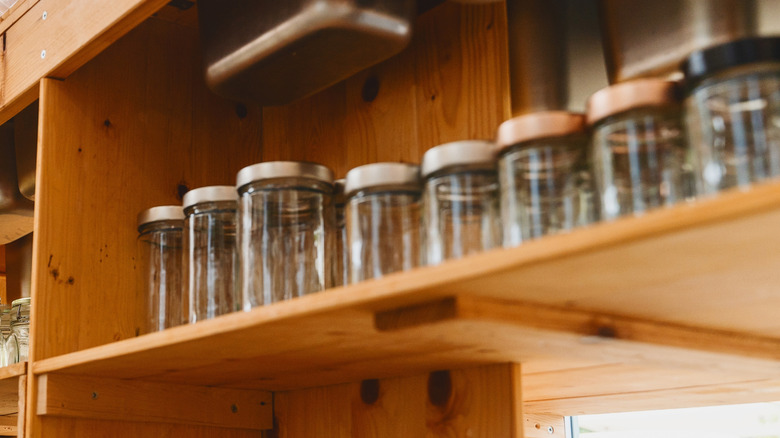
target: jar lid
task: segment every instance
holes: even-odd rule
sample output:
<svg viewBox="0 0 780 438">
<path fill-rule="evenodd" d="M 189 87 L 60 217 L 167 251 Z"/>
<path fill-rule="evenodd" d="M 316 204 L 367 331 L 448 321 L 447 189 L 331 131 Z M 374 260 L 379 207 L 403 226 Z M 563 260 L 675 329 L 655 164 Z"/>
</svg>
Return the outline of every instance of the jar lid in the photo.
<svg viewBox="0 0 780 438">
<path fill-rule="evenodd" d="M 773 37 L 755 37 L 736 40 L 693 52 L 682 64 L 682 70 L 686 79 L 691 82 L 695 82 L 707 76 L 732 67 L 761 62 L 780 61 L 780 36 Z"/>
<path fill-rule="evenodd" d="M 652 106 L 660 106 L 679 101 L 679 84 L 673 81 L 651 78 L 644 78 L 620 83 L 604 88 L 591 95 L 586 104 L 587 122 L 590 126 L 607 117 L 636 108 Z"/>
<path fill-rule="evenodd" d="M 339 205 L 346 203 L 345 184 L 346 181 L 343 177 L 342 179 L 338 179 L 334 181 L 334 185 L 333 200 L 334 204 Z"/>
<path fill-rule="evenodd" d="M 177 220 L 183 221 L 185 217 L 181 206 L 172 206 L 158 206 L 147 209 L 139 213 L 137 217 L 138 226 L 139 228 L 144 225 L 150 223 L 162 221 Z"/>
<path fill-rule="evenodd" d="M 208 186 L 191 190 L 186 193 L 183 198 L 183 209 L 200 203 L 209 202 L 232 201 L 236 201 L 238 196 L 235 186 Z"/>
<path fill-rule="evenodd" d="M 12 301 L 12 308 L 14 307 L 26 305 L 30 306 L 31 298 L 29 297 L 23 297 L 25 298 L 20 298 Z"/>
<path fill-rule="evenodd" d="M 345 191 L 348 197 L 356 192 L 367 188 L 383 186 L 407 186 L 412 189 L 421 190 L 420 183 L 420 168 L 416 165 L 404 163 L 395 163 L 386 162 L 382 163 L 374 163 L 361 166 L 352 169 L 346 174 Z"/>
<path fill-rule="evenodd" d="M 496 155 L 494 142 L 481 140 L 466 140 L 439 145 L 432 148 L 425 152 L 422 161 L 421 172 L 423 177 L 427 177 L 432 174 L 438 171 L 452 166 L 473 165 L 483 165 L 490 168 L 494 167 L 495 159 Z"/>
<path fill-rule="evenodd" d="M 253 182 L 266 179 L 294 177 L 301 178 L 308 178 L 327 183 L 332 185 L 334 179 L 333 172 L 327 167 L 323 165 L 309 162 L 287 161 L 273 161 L 267 162 L 259 163 L 245 167 L 238 172 L 236 187 L 240 187 Z"/>
<path fill-rule="evenodd" d="M 519 116 L 503 122 L 499 127 L 497 135 L 497 143 L 500 150 L 525 142 L 546 138 L 561 137 L 585 132 L 585 114 L 562 111 L 544 111 Z"/>
</svg>

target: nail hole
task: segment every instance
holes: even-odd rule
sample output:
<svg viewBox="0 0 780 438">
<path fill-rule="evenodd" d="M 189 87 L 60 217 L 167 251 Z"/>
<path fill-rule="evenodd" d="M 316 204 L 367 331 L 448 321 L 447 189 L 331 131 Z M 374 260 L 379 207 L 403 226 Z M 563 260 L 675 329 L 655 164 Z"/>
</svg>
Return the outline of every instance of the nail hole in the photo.
<svg viewBox="0 0 780 438">
<path fill-rule="evenodd" d="M 452 385 L 450 371 L 436 371 L 431 373 L 430 374 L 428 380 L 428 393 L 430 402 L 435 406 L 441 407 L 445 407 L 450 398 L 452 393 Z"/>
<path fill-rule="evenodd" d="M 375 100 L 378 95 L 380 87 L 380 83 L 377 77 L 373 76 L 367 78 L 363 86 L 361 94 L 362 98 L 365 102 L 371 102 Z"/>
<path fill-rule="evenodd" d="M 231 407 L 231 411 L 232 413 L 236 413 L 238 412 L 238 408 L 236 404 L 232 404 Z"/>
<path fill-rule="evenodd" d="M 94 401 L 95 400 L 98 398 L 98 393 L 96 392 L 92 392 L 91 397 Z"/>
<path fill-rule="evenodd" d="M 241 119 L 242 119 L 246 118 L 248 114 L 248 110 L 246 106 L 243 104 L 236 104 L 235 111 L 237 116 Z"/>
<path fill-rule="evenodd" d="M 370 405 L 374 403 L 378 400 L 379 396 L 379 391 L 380 385 L 378 379 L 369 379 L 361 382 L 360 393 L 362 401 L 366 404 Z"/>
</svg>

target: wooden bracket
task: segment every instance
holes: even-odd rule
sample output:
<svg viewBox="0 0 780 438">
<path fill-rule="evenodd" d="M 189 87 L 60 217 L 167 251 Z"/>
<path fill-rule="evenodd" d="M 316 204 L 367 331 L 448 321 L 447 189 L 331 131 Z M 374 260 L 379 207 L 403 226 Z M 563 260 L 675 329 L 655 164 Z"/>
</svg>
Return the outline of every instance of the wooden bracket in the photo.
<svg viewBox="0 0 780 438">
<path fill-rule="evenodd" d="M 37 415 L 48 416 L 147 422 L 173 423 L 257 430 L 273 429 L 273 412 L 272 393 L 264 391 L 231 389 L 214 387 L 201 387 L 142 381 L 97 378 L 59 374 L 45 374 L 38 377 L 38 392 Z"/>
</svg>

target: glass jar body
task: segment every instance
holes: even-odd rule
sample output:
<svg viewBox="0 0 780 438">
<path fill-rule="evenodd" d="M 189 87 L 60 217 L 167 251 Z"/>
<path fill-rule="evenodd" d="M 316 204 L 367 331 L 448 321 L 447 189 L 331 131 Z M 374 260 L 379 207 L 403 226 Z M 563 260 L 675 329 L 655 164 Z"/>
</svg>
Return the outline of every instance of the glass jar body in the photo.
<svg viewBox="0 0 780 438">
<path fill-rule="evenodd" d="M 368 279 L 381 277 L 390 273 L 412 269 L 420 265 L 421 257 L 421 194 L 419 190 L 400 188 L 378 188 L 362 190 L 349 197 L 346 208 L 347 246 L 348 250 L 350 283 L 356 283 Z"/>
<path fill-rule="evenodd" d="M 346 205 L 343 201 L 340 203 L 332 204 L 332 206 L 326 213 L 326 237 L 328 244 L 328 248 L 329 255 L 327 259 L 326 269 L 328 272 L 327 287 L 336 287 L 345 285 L 349 283 L 348 269 L 349 265 L 347 248 L 346 244 L 347 240 L 346 221 Z"/>
<path fill-rule="evenodd" d="M 185 209 L 186 218 L 183 240 L 183 249 L 184 257 L 183 270 L 187 285 L 188 307 L 188 320 L 192 323 L 238 310 L 239 306 L 236 284 L 238 265 L 236 218 L 236 201 L 202 202 Z"/>
<path fill-rule="evenodd" d="M 239 216 L 240 248 L 240 275 L 244 309 L 298 297 L 324 289 L 326 282 L 326 258 L 325 211 L 330 201 L 331 185 L 303 178 L 279 178 L 254 182 L 240 188 Z"/>
<path fill-rule="evenodd" d="M 27 361 L 29 357 L 29 336 L 30 314 L 30 301 L 13 306 L 11 313 L 11 332 L 8 338 L 5 342 L 6 365 Z"/>
<path fill-rule="evenodd" d="M 671 205 L 694 195 L 693 183 L 688 181 L 691 177 L 690 156 L 681 122 L 679 110 L 676 104 L 668 107 L 653 107 L 633 109 L 607 118 L 597 123 L 593 128 L 592 149 L 595 182 L 600 195 L 602 219 L 610 220 L 626 214 L 639 214 L 658 207 Z"/>
<path fill-rule="evenodd" d="M 780 63 L 769 63 L 730 69 L 708 79 L 693 88 L 686 99 L 686 117 L 690 142 L 696 151 L 695 170 L 702 194 L 710 194 L 732 187 L 743 187 L 755 182 L 780 175 Z"/>
<path fill-rule="evenodd" d="M 145 332 L 153 332 L 185 323 L 186 307 L 186 300 L 183 300 L 182 266 L 183 260 L 182 241 L 184 221 L 180 220 L 168 220 L 146 224 L 141 227 L 137 242 L 139 266 L 138 271 L 140 276 L 139 283 L 141 290 L 139 295 L 146 300 L 146 306 L 147 323 Z"/>
<path fill-rule="evenodd" d="M 478 252 L 491 249 L 500 244 L 500 229 L 498 221 L 498 187 L 497 174 L 494 169 L 472 169 L 466 166 L 461 166 L 434 173 L 425 180 L 425 188 L 423 196 L 423 208 L 425 263 L 429 265 L 438 264 L 445 260 L 458 258 Z"/>
<path fill-rule="evenodd" d="M 505 247 L 517 246 L 524 241 L 572 229 L 598 220 L 598 211 L 592 175 L 587 160 L 587 138 L 583 135 L 570 136 L 529 141 L 508 148 L 500 155 L 498 163 L 501 198 L 501 216 L 503 227 L 503 242 Z"/>
</svg>

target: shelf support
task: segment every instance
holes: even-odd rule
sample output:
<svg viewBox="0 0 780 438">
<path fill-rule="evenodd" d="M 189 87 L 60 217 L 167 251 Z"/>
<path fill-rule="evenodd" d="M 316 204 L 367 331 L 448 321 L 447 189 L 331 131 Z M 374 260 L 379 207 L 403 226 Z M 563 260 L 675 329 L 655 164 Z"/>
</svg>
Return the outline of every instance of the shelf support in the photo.
<svg viewBox="0 0 780 438">
<path fill-rule="evenodd" d="M 273 424 L 273 410 L 272 393 L 264 391 L 203 387 L 140 381 L 97 378 L 59 374 L 45 374 L 38 377 L 38 398 L 37 415 L 46 416 L 146 422 L 173 423 L 243 429 L 262 430 L 272 429 Z"/>
</svg>

